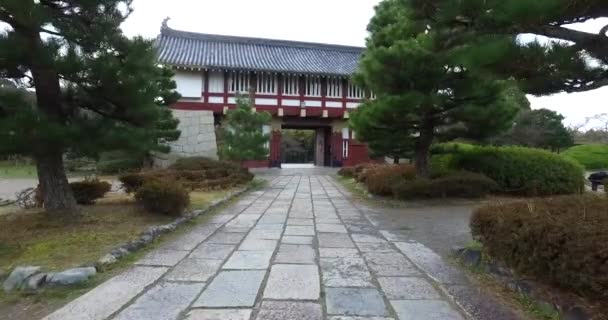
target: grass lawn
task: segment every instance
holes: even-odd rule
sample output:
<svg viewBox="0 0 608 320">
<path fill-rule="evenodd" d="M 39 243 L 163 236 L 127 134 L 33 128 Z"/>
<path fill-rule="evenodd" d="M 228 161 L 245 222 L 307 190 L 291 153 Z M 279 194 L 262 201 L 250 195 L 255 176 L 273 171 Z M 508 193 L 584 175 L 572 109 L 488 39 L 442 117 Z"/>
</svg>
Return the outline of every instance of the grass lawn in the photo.
<svg viewBox="0 0 608 320">
<path fill-rule="evenodd" d="M 9 270 L 19 265 L 39 265 L 48 270 L 54 271 L 93 262 L 118 245 L 136 238 L 139 234 L 151 226 L 169 223 L 176 218 L 166 216 L 147 213 L 135 205 L 131 196 L 122 194 L 112 194 L 98 201 L 96 206 L 82 207 L 83 216 L 75 220 L 68 220 L 49 215 L 39 210 L 15 211 L 15 208 L 1 208 L 0 216 L 0 270 Z M 191 194 L 191 209 L 199 209 L 205 207 L 211 201 L 225 196 L 229 191 L 212 191 L 210 192 L 195 192 Z"/>
<path fill-rule="evenodd" d="M 608 169 L 608 145 L 598 144 L 587 144 L 585 145 L 581 145 L 575 146 L 567 150 L 562 153 L 563 156 L 571 158 L 577 161 L 584 166 L 587 170 Z"/>
<path fill-rule="evenodd" d="M 0 178 L 37 178 L 37 171 L 35 165 L 21 164 L 15 165 L 15 163 L 11 161 L 0 161 Z"/>
</svg>

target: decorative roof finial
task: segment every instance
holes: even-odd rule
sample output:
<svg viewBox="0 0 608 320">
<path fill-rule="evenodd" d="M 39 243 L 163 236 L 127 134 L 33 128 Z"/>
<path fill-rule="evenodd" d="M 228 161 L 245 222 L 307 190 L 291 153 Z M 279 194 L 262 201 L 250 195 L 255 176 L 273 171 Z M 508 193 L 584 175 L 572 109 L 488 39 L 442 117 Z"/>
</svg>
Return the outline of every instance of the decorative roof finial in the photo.
<svg viewBox="0 0 608 320">
<path fill-rule="evenodd" d="M 171 18 L 170 17 L 166 17 L 163 21 L 162 23 L 161 30 L 164 30 L 169 29 L 168 22 Z"/>
</svg>

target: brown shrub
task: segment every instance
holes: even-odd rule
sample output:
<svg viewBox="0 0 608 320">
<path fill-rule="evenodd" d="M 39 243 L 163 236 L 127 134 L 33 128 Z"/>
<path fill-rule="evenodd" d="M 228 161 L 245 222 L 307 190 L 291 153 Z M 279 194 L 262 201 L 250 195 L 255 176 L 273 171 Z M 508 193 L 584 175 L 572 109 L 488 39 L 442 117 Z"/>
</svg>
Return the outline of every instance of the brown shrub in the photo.
<svg viewBox="0 0 608 320">
<path fill-rule="evenodd" d="M 376 195 L 392 195 L 393 187 L 397 182 L 411 180 L 415 179 L 416 173 L 415 168 L 411 165 L 377 165 L 366 169 L 364 174 L 365 176 L 364 182 L 369 192 Z"/>
<path fill-rule="evenodd" d="M 118 178 L 122 185 L 123 190 L 127 193 L 130 194 L 135 192 L 143 185 L 146 180 L 144 175 L 140 173 L 129 173 L 131 174 L 126 174 L 122 175 Z"/>
<path fill-rule="evenodd" d="M 396 198 L 401 199 L 438 198 L 454 197 L 463 198 L 480 198 L 498 190 L 498 185 L 491 179 L 481 174 L 462 171 L 463 172 L 453 172 L 442 177 L 433 180 L 423 179 L 416 179 L 411 181 L 403 180 L 396 183 L 393 188 L 393 193 Z"/>
<path fill-rule="evenodd" d="M 533 200 L 515 203 L 490 205 L 476 210 L 471 219 L 472 232 L 483 244 L 489 255 L 504 262 L 519 272 L 562 287 L 572 289 L 589 297 L 605 301 L 608 297 L 608 198 L 587 195 L 585 196 L 567 196 Z"/>
<path fill-rule="evenodd" d="M 338 175 L 349 178 L 351 178 L 355 176 L 355 167 L 343 167 L 338 171 Z"/>
<path fill-rule="evenodd" d="M 135 198 L 138 204 L 144 207 L 147 212 L 178 216 L 181 215 L 190 203 L 189 193 L 184 187 L 177 183 L 165 181 L 150 181 L 144 183 L 137 191 L 135 194 Z"/>
<path fill-rule="evenodd" d="M 112 186 L 110 183 L 96 179 L 91 179 L 78 182 L 69 183 L 75 198 L 78 204 L 85 205 L 89 205 L 93 204 L 96 200 L 104 197 L 106 193 L 110 191 Z"/>
</svg>

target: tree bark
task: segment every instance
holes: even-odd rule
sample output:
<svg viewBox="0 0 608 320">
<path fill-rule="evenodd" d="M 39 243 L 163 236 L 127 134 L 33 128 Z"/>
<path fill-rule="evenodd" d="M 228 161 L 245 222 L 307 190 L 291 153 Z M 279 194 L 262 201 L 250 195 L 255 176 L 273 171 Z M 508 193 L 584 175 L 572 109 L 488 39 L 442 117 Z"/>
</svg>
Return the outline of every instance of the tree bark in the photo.
<svg viewBox="0 0 608 320">
<path fill-rule="evenodd" d="M 65 214 L 73 214 L 78 212 L 77 204 L 67 179 L 64 167 L 62 153 L 46 153 L 44 154 L 39 154 L 35 156 L 36 164 L 38 173 L 39 187 L 41 189 L 44 202 L 44 206 L 47 211 Z"/>
<path fill-rule="evenodd" d="M 429 161 L 430 148 L 432 144 L 434 137 L 434 127 L 431 119 L 425 119 L 421 127 L 420 135 L 416 141 L 415 146 L 414 162 L 415 164 L 417 175 L 422 178 L 430 178 Z"/>
</svg>

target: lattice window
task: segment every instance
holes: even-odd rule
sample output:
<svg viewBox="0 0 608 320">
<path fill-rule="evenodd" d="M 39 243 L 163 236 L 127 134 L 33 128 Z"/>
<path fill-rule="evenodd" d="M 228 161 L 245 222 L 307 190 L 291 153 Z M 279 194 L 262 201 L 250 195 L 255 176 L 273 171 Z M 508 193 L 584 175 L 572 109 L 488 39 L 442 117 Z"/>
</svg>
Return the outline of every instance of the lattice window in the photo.
<svg viewBox="0 0 608 320">
<path fill-rule="evenodd" d="M 276 94 L 277 92 L 277 79 L 276 75 L 272 74 L 268 74 L 263 73 L 259 74 L 258 73 L 257 82 L 257 93 L 260 94 Z"/>
<path fill-rule="evenodd" d="M 321 81 L 320 77 L 316 76 L 306 76 L 305 80 L 306 88 L 305 95 L 307 96 L 320 97 L 321 95 Z"/>
<path fill-rule="evenodd" d="M 351 83 L 349 83 L 348 88 L 348 96 L 346 97 L 353 99 L 363 99 L 365 96 L 365 91 L 359 87 Z"/>
<path fill-rule="evenodd" d="M 342 79 L 340 78 L 328 78 L 327 81 L 327 97 L 336 98 L 341 98 L 342 96 Z"/>
<path fill-rule="evenodd" d="M 229 93 L 248 93 L 250 89 L 250 74 L 247 72 L 231 72 L 229 75 Z"/>
<path fill-rule="evenodd" d="M 289 75 L 285 74 L 283 78 L 283 95 L 291 96 L 295 96 L 299 95 L 299 79 L 297 75 Z"/>
</svg>

